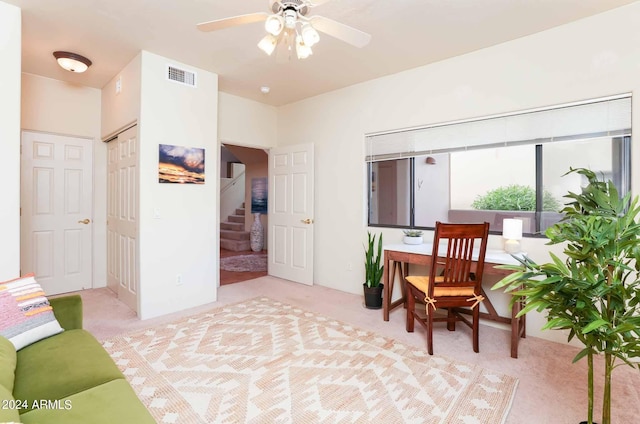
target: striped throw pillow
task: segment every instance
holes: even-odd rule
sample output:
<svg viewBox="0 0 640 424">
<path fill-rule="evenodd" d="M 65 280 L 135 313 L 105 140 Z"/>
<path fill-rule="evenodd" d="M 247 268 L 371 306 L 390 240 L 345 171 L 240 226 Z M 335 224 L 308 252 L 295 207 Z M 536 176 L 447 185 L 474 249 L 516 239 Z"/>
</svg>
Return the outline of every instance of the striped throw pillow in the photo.
<svg viewBox="0 0 640 424">
<path fill-rule="evenodd" d="M 34 274 L 28 274 L 23 277 L 9 281 L 0 283 L 0 334 L 11 341 L 18 350 L 44 338 L 57 334 L 63 331 L 55 317 L 51 306 L 43 290 L 36 280 Z"/>
</svg>

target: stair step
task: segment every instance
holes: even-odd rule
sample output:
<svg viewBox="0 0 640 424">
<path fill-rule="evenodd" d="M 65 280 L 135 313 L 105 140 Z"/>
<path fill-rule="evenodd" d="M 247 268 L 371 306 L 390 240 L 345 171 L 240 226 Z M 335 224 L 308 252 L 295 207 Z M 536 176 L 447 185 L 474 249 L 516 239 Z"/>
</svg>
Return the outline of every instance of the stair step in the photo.
<svg viewBox="0 0 640 424">
<path fill-rule="evenodd" d="M 243 208 L 238 208 L 235 210 L 235 214 L 237 215 L 241 215 L 244 216 L 245 214 L 245 208 L 241 207 Z"/>
<path fill-rule="evenodd" d="M 220 238 L 220 247 L 227 250 L 236 251 L 246 251 L 250 250 L 250 240 L 236 240 L 224 239 Z"/>
<path fill-rule="evenodd" d="M 220 238 L 222 239 L 241 240 L 249 240 L 250 238 L 250 233 L 245 231 L 222 230 L 220 230 Z"/>
<path fill-rule="evenodd" d="M 242 215 L 229 215 L 228 217 L 228 221 L 230 222 L 243 223 L 245 222 L 245 217 Z"/>
<path fill-rule="evenodd" d="M 243 223 L 233 222 L 221 222 L 220 227 L 221 230 L 223 230 L 244 231 L 244 221 Z"/>
</svg>

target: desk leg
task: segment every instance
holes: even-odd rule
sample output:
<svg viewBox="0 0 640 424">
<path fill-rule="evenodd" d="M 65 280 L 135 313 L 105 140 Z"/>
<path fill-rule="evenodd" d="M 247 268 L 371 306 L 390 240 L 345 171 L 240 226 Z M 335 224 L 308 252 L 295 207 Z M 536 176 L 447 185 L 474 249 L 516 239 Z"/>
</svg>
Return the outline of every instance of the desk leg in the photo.
<svg viewBox="0 0 640 424">
<path fill-rule="evenodd" d="M 400 270 L 401 276 L 401 293 L 403 301 L 403 305 L 404 309 L 407 309 L 407 296 L 405 283 L 405 279 L 409 274 L 409 263 L 403 263 L 401 266 Z"/>
<path fill-rule="evenodd" d="M 519 303 L 515 303 L 512 307 L 511 322 L 511 358 L 518 358 L 519 326 L 518 318 L 516 318 L 519 308 Z"/>
<path fill-rule="evenodd" d="M 384 284 L 383 291 L 383 317 L 384 321 L 389 321 L 389 315 L 390 311 L 401 304 L 406 308 L 406 301 L 407 297 L 405 291 L 404 279 L 408 272 L 408 264 L 390 260 L 386 251 L 385 250 L 383 268 L 383 280 Z M 400 273 L 401 294 L 402 298 L 392 302 L 393 291 L 396 277 Z"/>
<path fill-rule="evenodd" d="M 522 338 L 526 338 L 526 315 L 523 315 L 520 319 L 521 328 L 520 331 L 520 337 Z"/>
<path fill-rule="evenodd" d="M 383 275 L 383 285 L 384 283 L 383 292 L 383 321 L 389 321 L 389 315 L 392 289 L 393 289 L 392 285 L 393 275 L 390 279 L 390 274 L 389 270 L 390 262 L 388 256 L 388 251 L 384 250 Z"/>
<path fill-rule="evenodd" d="M 518 352 L 519 338 L 526 338 L 526 314 L 520 317 L 516 317 L 521 310 L 523 306 L 521 302 L 515 302 L 512 308 L 511 323 L 511 358 L 518 358 Z"/>
</svg>

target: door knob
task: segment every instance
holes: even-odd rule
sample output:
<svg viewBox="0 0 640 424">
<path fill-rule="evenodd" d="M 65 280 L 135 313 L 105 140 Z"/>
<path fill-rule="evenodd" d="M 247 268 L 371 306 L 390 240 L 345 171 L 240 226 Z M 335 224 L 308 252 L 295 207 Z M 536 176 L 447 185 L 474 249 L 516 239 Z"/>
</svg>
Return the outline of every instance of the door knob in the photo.
<svg viewBox="0 0 640 424">
<path fill-rule="evenodd" d="M 313 220 L 309 218 L 305 219 L 300 221 L 303 223 L 306 224 L 312 224 L 313 222 Z"/>
<path fill-rule="evenodd" d="M 78 221 L 78 223 L 85 224 L 85 225 L 90 223 L 91 222 L 90 219 L 86 219 Z"/>
</svg>

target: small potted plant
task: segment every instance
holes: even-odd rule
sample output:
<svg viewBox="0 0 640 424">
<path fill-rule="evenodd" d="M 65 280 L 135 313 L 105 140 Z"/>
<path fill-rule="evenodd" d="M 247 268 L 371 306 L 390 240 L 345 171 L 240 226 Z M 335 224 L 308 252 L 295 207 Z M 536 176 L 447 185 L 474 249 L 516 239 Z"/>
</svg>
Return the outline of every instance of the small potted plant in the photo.
<svg viewBox="0 0 640 424">
<path fill-rule="evenodd" d="M 365 306 L 370 309 L 380 309 L 382 306 L 382 296 L 383 284 L 380 283 L 383 275 L 382 250 L 382 235 L 381 233 L 376 243 L 376 235 L 368 232 L 368 242 L 365 248 L 365 283 L 363 283 L 365 302 Z"/>
<path fill-rule="evenodd" d="M 595 173 L 587 169 L 580 168 L 569 170 L 585 177 L 589 183 L 579 194 L 570 192 L 564 197 L 570 200 L 562 211 L 566 215 L 560 222 L 548 228 L 546 232 L 550 245 L 564 243 L 565 261 L 550 252 L 551 262 L 539 265 L 527 257 L 518 260 L 520 265 L 505 265 L 498 268 L 515 271 L 494 285 L 494 289 L 502 288 L 513 295 L 512 302 L 523 302 L 525 306 L 518 316 L 533 310 L 546 313 L 547 323 L 543 328 L 569 330 L 568 340 L 577 339 L 585 346 L 574 358 L 575 363 L 586 356 L 588 372 L 587 378 L 588 400 L 587 416 L 589 424 L 593 423 L 594 387 L 594 358 L 601 355 L 604 360 L 604 386 L 602 398 L 602 424 L 611 424 L 611 374 L 616 365 L 625 364 L 640 369 L 637 360 L 640 356 L 640 222 L 640 207 L 637 197 L 631 200 L 630 195 L 620 198 L 613 182 L 599 181 Z"/>
<path fill-rule="evenodd" d="M 422 244 L 423 240 L 422 236 L 423 232 L 420 230 L 413 229 L 409 229 L 407 230 L 403 230 L 403 231 L 405 235 L 403 241 L 405 244 L 414 245 Z"/>
</svg>

